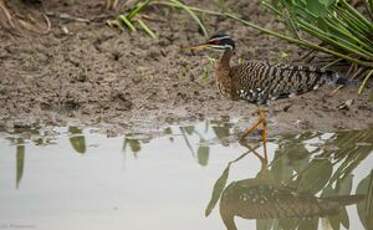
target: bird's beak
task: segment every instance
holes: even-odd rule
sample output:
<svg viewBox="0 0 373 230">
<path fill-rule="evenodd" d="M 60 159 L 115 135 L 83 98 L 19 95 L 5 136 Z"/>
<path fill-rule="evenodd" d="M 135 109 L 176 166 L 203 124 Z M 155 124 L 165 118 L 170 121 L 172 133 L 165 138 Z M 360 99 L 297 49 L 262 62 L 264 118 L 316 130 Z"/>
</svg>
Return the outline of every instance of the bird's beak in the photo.
<svg viewBox="0 0 373 230">
<path fill-rule="evenodd" d="M 197 51 L 205 49 L 209 47 L 209 44 L 208 43 L 204 43 L 202 44 L 201 44 L 190 47 L 185 48 L 185 49 L 195 51 Z"/>
</svg>

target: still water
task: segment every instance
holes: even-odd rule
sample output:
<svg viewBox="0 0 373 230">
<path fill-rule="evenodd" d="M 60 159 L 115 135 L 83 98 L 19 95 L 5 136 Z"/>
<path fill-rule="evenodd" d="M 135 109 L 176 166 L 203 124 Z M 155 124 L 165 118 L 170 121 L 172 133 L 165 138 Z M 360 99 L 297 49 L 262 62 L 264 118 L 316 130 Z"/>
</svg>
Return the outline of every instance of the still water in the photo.
<svg viewBox="0 0 373 230">
<path fill-rule="evenodd" d="M 298 135 L 282 135 L 271 138 L 268 143 L 269 157 L 267 163 L 263 158 L 263 149 L 255 136 L 244 146 L 237 143 L 234 124 L 218 121 L 204 121 L 191 126 L 171 126 L 159 132 L 135 133 L 109 138 L 94 129 L 80 129 L 76 127 L 24 130 L 0 134 L 0 229 L 186 229 L 258 229 L 262 230 L 277 229 L 373 229 L 373 129 L 332 133 L 305 133 Z"/>
</svg>

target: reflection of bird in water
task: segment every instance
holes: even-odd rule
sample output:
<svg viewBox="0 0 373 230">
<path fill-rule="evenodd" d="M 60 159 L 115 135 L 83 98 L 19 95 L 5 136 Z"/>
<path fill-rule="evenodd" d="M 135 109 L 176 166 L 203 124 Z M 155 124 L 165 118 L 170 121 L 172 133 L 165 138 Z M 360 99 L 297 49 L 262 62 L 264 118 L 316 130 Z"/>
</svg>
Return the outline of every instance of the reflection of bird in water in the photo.
<svg viewBox="0 0 373 230">
<path fill-rule="evenodd" d="M 262 168 L 257 177 L 233 182 L 223 191 L 220 201 L 220 213 L 224 223 L 228 230 L 235 230 L 237 228 L 234 222 L 234 217 L 237 216 L 247 219 L 261 219 L 284 218 L 297 218 L 301 220 L 306 217 L 321 217 L 338 214 L 345 206 L 357 203 L 363 200 L 366 195 L 342 195 L 326 197 L 317 197 L 313 194 L 304 192 L 297 191 L 297 189 L 278 184 L 272 178 L 268 169 L 266 160 L 253 150 L 253 153 L 262 161 Z"/>
<path fill-rule="evenodd" d="M 289 97 L 293 95 L 305 93 L 315 89 L 326 83 L 344 83 L 343 79 L 339 77 L 336 73 L 310 66 L 305 66 L 281 64 L 273 65 L 262 62 L 254 62 L 252 61 L 231 67 L 230 61 L 235 49 L 235 43 L 228 34 L 218 34 L 211 37 L 206 43 L 191 47 L 192 50 L 207 48 L 224 51 L 224 53 L 215 66 L 215 76 L 218 89 L 222 95 L 233 100 L 241 99 L 258 105 L 265 104 L 272 100 Z M 264 111 L 259 108 L 259 119 L 253 126 L 245 130 L 240 140 L 242 140 L 250 133 L 259 126 L 263 126 L 262 136 L 264 145 L 265 154 L 266 156 L 266 119 Z"/>
<path fill-rule="evenodd" d="M 233 182 L 226 188 L 222 195 L 220 203 L 220 213 L 224 223 L 229 230 L 237 229 L 234 220 L 234 216 L 237 216 L 248 219 L 259 219 L 282 218 L 293 217 L 297 218 L 310 217 L 319 217 L 337 214 L 344 206 L 354 204 L 364 199 L 364 195 L 351 195 L 328 197 L 317 197 L 312 194 L 303 193 L 299 193 L 294 189 L 286 187 L 263 183 L 254 179 L 247 179 Z"/>
</svg>

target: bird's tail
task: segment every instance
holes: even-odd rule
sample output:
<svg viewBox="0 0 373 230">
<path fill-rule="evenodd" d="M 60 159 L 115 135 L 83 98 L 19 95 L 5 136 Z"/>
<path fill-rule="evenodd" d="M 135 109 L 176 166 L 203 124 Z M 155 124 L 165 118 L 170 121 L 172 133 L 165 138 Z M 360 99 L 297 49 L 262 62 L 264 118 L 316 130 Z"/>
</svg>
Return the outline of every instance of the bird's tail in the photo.
<svg viewBox="0 0 373 230">
<path fill-rule="evenodd" d="M 359 194 L 355 195 L 345 195 L 330 197 L 325 197 L 330 201 L 335 201 L 344 206 L 355 204 L 361 202 L 365 199 L 366 196 L 362 194 Z"/>
<path fill-rule="evenodd" d="M 336 86 L 342 85 L 346 86 L 351 85 L 357 85 L 358 81 L 356 80 L 350 79 L 344 76 L 343 76 L 337 72 L 329 71 L 326 72 L 327 78 L 327 84 L 333 85 Z"/>
</svg>

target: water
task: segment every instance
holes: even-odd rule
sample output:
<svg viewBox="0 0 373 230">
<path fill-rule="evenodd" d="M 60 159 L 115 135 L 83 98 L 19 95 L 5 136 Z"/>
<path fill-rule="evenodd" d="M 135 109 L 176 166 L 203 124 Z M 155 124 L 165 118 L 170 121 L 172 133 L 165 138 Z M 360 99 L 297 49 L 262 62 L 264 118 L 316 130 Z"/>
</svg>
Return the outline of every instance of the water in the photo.
<svg viewBox="0 0 373 230">
<path fill-rule="evenodd" d="M 285 135 L 272 138 L 268 144 L 269 163 L 260 160 L 263 152 L 259 142 L 253 137 L 246 147 L 237 143 L 233 124 L 214 121 L 207 121 L 190 126 L 171 126 L 161 131 L 144 134 L 135 133 L 117 137 L 109 138 L 93 129 L 80 129 L 76 127 L 26 130 L 19 132 L 0 134 L 0 229 L 198 229 L 226 229 L 222 217 L 230 230 L 235 228 L 230 221 L 233 217 L 237 229 L 367 229 L 372 228 L 373 212 L 373 129 L 335 133 L 306 133 L 299 135 Z M 335 197 L 320 199 L 316 197 Z M 345 207 L 346 202 L 353 204 Z M 248 152 L 248 147 L 255 151 Z M 354 196 L 348 194 L 364 194 Z"/>
</svg>

